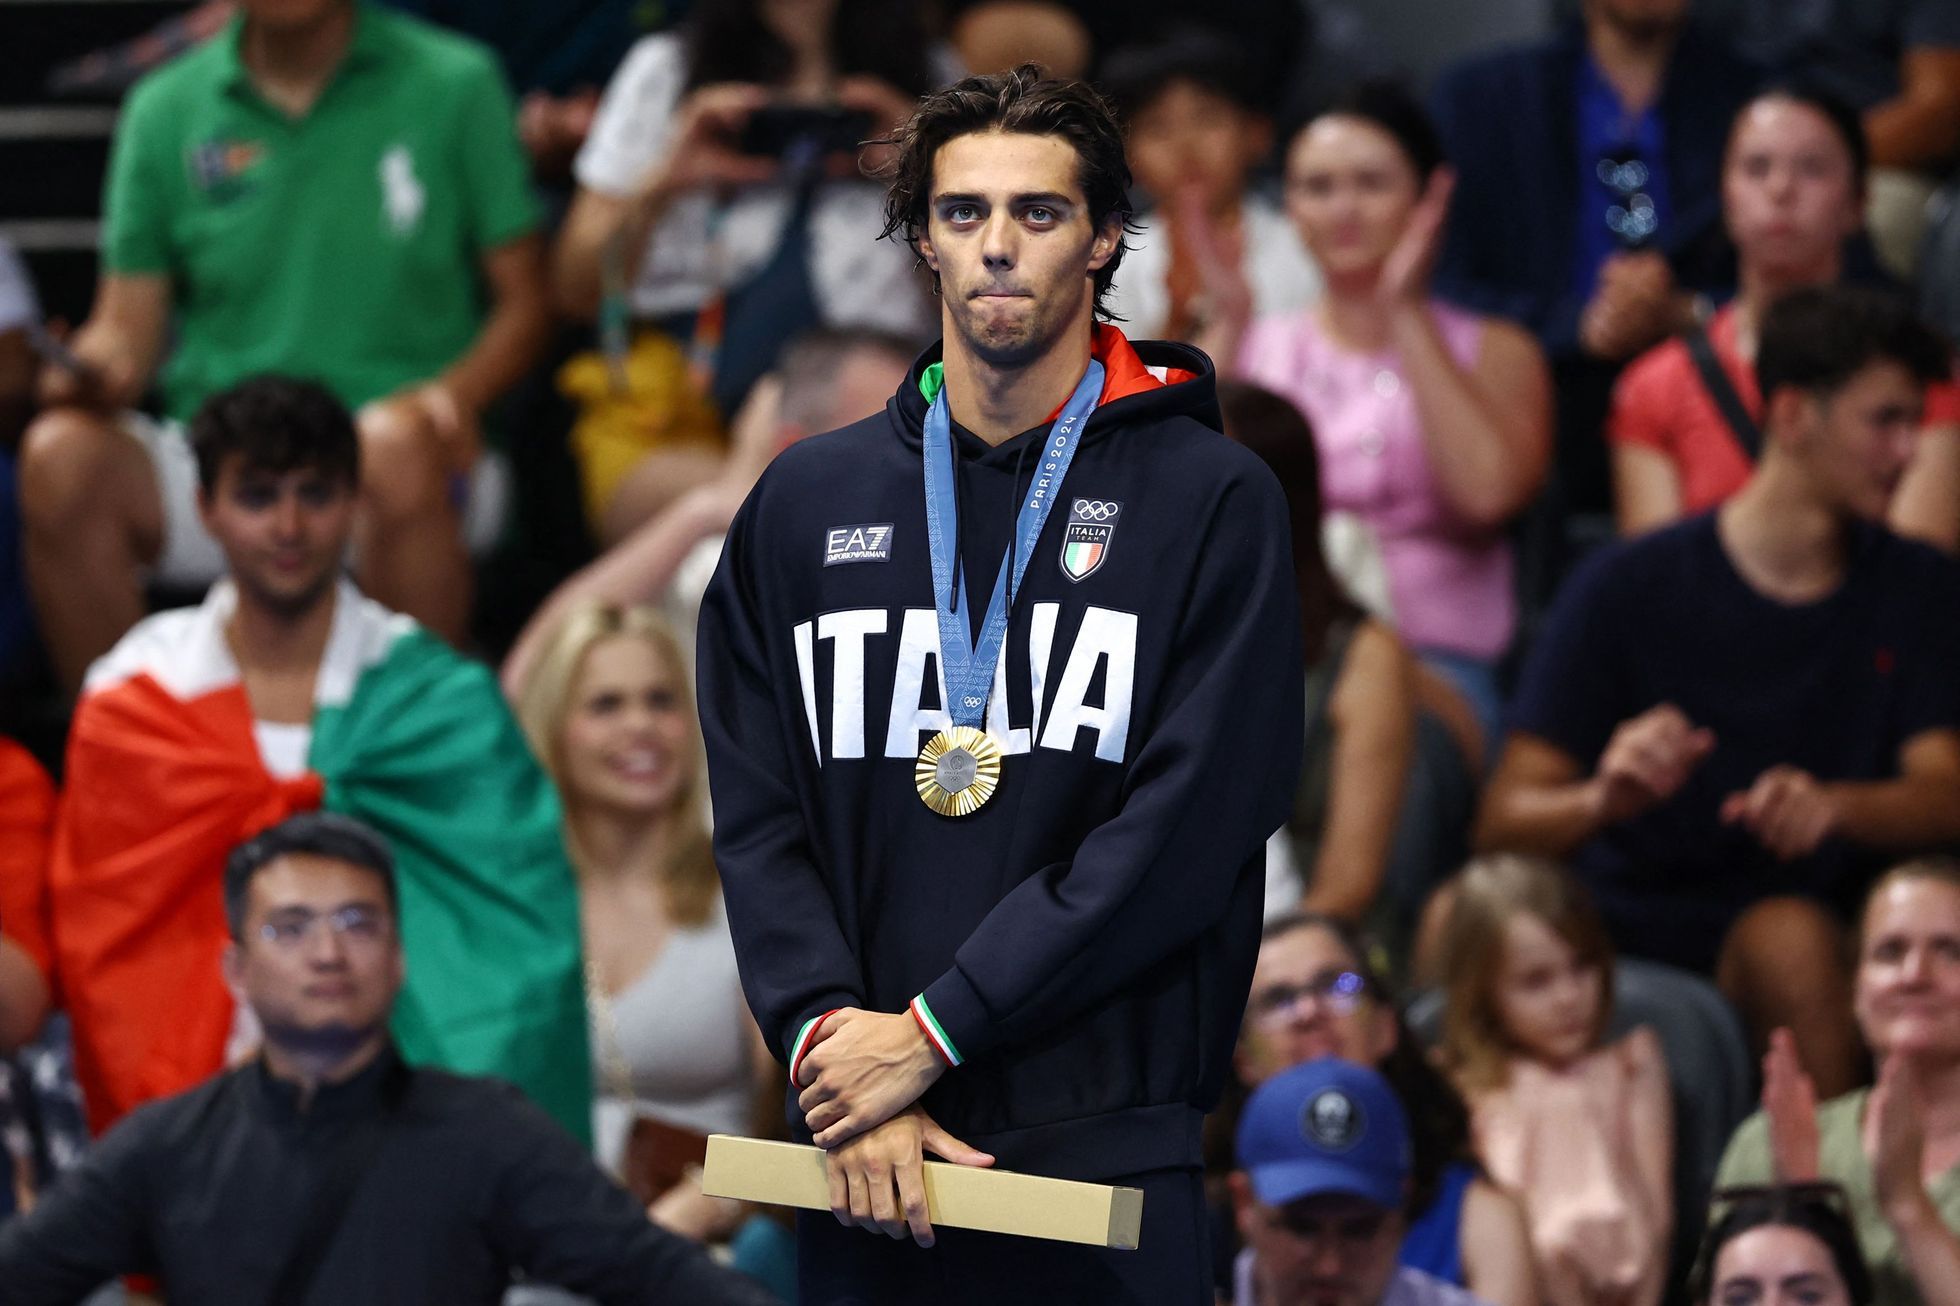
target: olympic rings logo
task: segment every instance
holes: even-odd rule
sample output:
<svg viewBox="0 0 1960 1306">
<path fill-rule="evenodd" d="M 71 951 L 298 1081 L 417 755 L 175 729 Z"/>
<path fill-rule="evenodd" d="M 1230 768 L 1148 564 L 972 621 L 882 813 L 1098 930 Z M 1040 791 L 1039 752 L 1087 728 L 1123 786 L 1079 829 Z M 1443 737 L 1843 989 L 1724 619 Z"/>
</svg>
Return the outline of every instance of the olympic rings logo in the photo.
<svg viewBox="0 0 1960 1306">
<path fill-rule="evenodd" d="M 1078 499 L 1073 502 L 1074 513 L 1078 516 L 1094 521 L 1105 521 L 1115 516 L 1120 511 L 1121 503 Z"/>
</svg>

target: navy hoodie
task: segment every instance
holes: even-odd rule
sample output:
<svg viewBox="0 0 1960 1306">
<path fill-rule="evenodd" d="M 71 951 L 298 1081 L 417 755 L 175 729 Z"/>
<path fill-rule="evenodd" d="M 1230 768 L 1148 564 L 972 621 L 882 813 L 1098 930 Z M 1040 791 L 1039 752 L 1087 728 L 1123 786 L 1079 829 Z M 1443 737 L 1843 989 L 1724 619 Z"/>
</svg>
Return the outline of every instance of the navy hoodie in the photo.
<svg viewBox="0 0 1960 1306">
<path fill-rule="evenodd" d="M 812 1019 L 839 1006 L 901 1013 L 917 995 L 960 1059 L 922 1098 L 940 1125 L 1014 1169 L 1087 1180 L 1199 1163 L 1199 1129 L 1227 1074 L 1259 941 L 1265 837 L 1285 820 L 1300 760 L 1303 717 L 1300 637 L 1285 504 L 1265 465 L 1222 435 L 1210 360 L 1184 345 L 1128 341 L 1105 325 L 1095 339 L 1109 376 L 1015 599 L 987 722 L 1006 752 L 999 791 L 975 815 L 941 817 L 917 797 L 913 766 L 922 744 L 945 726 L 923 494 L 921 432 L 940 348 L 929 348 L 883 413 L 785 450 L 739 511 L 700 616 L 699 688 L 715 815 L 715 849 L 746 994 L 767 1038 L 787 1061 Z M 977 631 L 1048 426 L 991 447 L 954 425 L 970 627 Z M 1174 383 L 1158 384 L 1144 365 L 1167 367 Z"/>
</svg>

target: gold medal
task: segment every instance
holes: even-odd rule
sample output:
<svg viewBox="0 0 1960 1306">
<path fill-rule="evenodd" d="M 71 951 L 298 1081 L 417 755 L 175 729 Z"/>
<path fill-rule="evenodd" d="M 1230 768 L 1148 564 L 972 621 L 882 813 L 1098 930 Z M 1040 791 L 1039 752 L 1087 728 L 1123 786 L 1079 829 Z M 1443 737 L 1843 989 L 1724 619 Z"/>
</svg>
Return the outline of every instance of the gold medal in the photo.
<svg viewBox="0 0 1960 1306">
<path fill-rule="evenodd" d="M 977 810 L 990 799 L 999 783 L 1002 752 L 995 740 L 984 731 L 970 726 L 956 726 L 935 736 L 922 748 L 915 769 L 915 780 L 920 798 L 932 810 L 945 816 L 966 816 Z"/>
</svg>

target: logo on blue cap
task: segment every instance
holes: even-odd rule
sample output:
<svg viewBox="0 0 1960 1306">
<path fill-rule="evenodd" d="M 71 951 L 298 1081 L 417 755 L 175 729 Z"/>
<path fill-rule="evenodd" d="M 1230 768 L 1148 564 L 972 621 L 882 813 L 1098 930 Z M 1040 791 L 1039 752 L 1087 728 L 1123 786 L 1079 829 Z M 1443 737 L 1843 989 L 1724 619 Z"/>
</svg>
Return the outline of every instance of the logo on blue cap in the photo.
<svg viewBox="0 0 1960 1306">
<path fill-rule="evenodd" d="M 1304 1136 L 1319 1147 L 1332 1152 L 1344 1152 L 1352 1149 L 1366 1132 L 1366 1116 L 1359 1104 L 1338 1087 L 1330 1087 L 1313 1096 L 1302 1110 L 1301 1123 Z"/>
<path fill-rule="evenodd" d="M 1412 1157 L 1407 1117 L 1393 1090 L 1376 1070 L 1324 1057 L 1280 1073 L 1255 1090 L 1242 1113 L 1237 1138 L 1238 1159 L 1260 1201 L 1278 1206 L 1321 1194 L 1355 1195 L 1384 1207 L 1399 1207 L 1403 1202 Z"/>
</svg>

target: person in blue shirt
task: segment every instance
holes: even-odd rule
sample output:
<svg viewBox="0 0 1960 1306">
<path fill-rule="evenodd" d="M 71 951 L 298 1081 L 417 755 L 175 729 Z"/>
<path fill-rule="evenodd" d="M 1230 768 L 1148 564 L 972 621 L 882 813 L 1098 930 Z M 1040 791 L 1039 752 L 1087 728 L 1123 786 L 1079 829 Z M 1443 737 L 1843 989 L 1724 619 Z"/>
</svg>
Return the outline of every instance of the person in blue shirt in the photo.
<svg viewBox="0 0 1960 1306">
<path fill-rule="evenodd" d="M 1559 392 L 1559 480 L 1561 493 L 1573 507 L 1604 509 L 1607 502 L 1606 457 L 1598 431 L 1619 365 L 1694 320 L 1709 296 L 1724 295 L 1734 282 L 1720 228 L 1720 170 L 1726 127 L 1761 80 L 1761 71 L 1689 23 L 1690 0 L 1583 0 L 1580 20 L 1542 43 L 1476 56 L 1444 72 L 1434 94 L 1435 115 L 1459 177 L 1435 284 L 1442 297 L 1478 311 L 1513 318 L 1535 332 L 1552 363 Z"/>
</svg>

